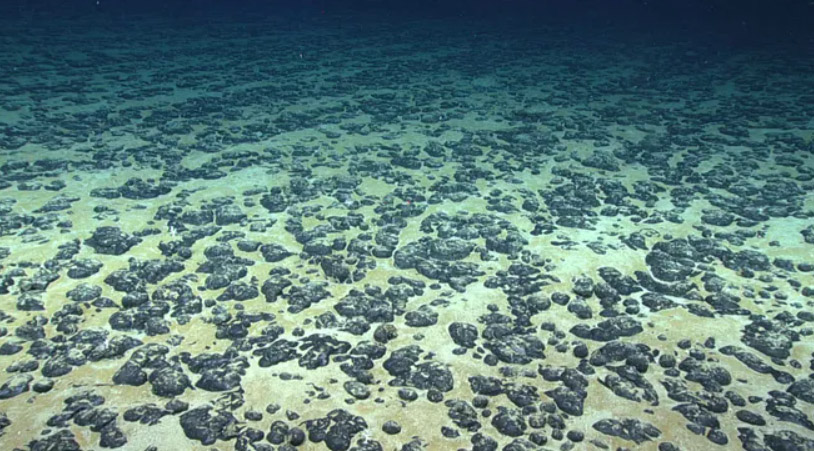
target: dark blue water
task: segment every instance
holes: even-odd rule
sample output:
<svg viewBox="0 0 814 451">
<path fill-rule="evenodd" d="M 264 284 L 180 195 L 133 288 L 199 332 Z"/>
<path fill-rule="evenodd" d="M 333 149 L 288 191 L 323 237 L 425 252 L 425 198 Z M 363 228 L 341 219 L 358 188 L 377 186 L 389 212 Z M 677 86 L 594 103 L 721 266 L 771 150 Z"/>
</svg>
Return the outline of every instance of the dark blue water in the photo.
<svg viewBox="0 0 814 451">
<path fill-rule="evenodd" d="M 813 450 L 814 440 L 814 68 L 811 25 L 814 8 L 809 2 L 501 1 L 309 1 L 69 2 L 16 0 L 0 4 L 0 369 L 0 448 L 34 450 L 122 449 L 371 450 L 682 449 Z"/>
</svg>

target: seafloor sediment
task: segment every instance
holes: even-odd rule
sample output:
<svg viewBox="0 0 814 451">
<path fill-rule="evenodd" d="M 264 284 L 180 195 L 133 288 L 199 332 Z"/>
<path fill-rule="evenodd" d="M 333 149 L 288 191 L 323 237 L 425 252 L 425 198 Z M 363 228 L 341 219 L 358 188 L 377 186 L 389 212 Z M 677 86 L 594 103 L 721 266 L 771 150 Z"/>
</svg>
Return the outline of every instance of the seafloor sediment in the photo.
<svg viewBox="0 0 814 451">
<path fill-rule="evenodd" d="M 0 369 L 0 448 L 7 450 L 147 449 L 330 450 L 507 449 L 810 450 L 814 448 L 814 228 L 813 61 L 780 48 L 737 49 L 722 41 L 692 42 L 604 30 L 580 31 L 531 24 L 494 26 L 448 22 L 378 22 L 327 17 L 309 24 L 301 21 L 183 25 L 145 22 L 4 24 L 0 56 Z"/>
</svg>

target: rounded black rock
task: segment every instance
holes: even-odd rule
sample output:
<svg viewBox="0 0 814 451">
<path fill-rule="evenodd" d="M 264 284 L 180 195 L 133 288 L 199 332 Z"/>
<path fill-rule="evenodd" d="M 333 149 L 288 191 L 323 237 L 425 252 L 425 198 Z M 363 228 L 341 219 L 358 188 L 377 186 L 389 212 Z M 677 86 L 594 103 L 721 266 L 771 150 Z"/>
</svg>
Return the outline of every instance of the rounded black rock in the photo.
<svg viewBox="0 0 814 451">
<path fill-rule="evenodd" d="M 757 426 L 764 426 L 766 423 L 765 419 L 760 415 L 754 412 L 747 410 L 738 410 L 736 413 L 736 417 L 741 421 L 745 423 Z"/>
<path fill-rule="evenodd" d="M 487 396 L 481 395 L 477 395 L 473 398 L 472 405 L 476 408 L 477 408 L 481 409 L 487 407 L 489 403 L 489 399 Z"/>
<path fill-rule="evenodd" d="M 254 410 L 250 410 L 245 412 L 244 416 L 246 420 L 251 421 L 261 421 L 263 417 L 262 413 Z"/>
<path fill-rule="evenodd" d="M 530 434 L 529 435 L 529 439 L 530 441 L 538 446 L 544 446 L 548 441 L 548 439 L 546 435 L 542 433 L 538 432 L 534 432 Z"/>
<path fill-rule="evenodd" d="M 343 384 L 345 391 L 356 399 L 361 400 L 366 399 L 370 397 L 370 391 L 368 387 L 364 384 L 360 382 L 356 381 L 348 381 Z"/>
<path fill-rule="evenodd" d="M 444 397 L 444 396 L 442 392 L 436 389 L 430 389 L 427 393 L 427 398 L 430 402 L 437 403 L 443 401 Z"/>
<path fill-rule="evenodd" d="M 398 390 L 398 394 L 399 398 L 405 401 L 414 401 L 418 399 L 418 394 L 415 390 L 408 388 L 402 388 Z"/>
<path fill-rule="evenodd" d="M 585 358 L 588 356 L 589 352 L 587 345 L 583 343 L 578 343 L 573 349 L 573 353 L 575 357 L 580 358 Z"/>
<path fill-rule="evenodd" d="M 387 323 L 389 324 L 382 324 L 377 327 L 374 332 L 374 339 L 379 343 L 384 344 L 398 337 L 398 333 L 396 328 L 394 325 Z"/>
<path fill-rule="evenodd" d="M 46 379 L 35 382 L 32 388 L 34 392 L 41 393 L 45 393 L 49 391 L 53 388 L 55 382 L 50 379 Z"/>
<path fill-rule="evenodd" d="M 300 428 L 294 427 L 289 430 L 288 435 L 288 440 L 289 444 L 296 447 L 302 445 L 306 439 L 306 435 L 304 431 Z"/>
<path fill-rule="evenodd" d="M 725 433 L 718 429 L 711 429 L 707 434 L 707 438 L 712 442 L 718 445 L 724 446 L 728 444 L 728 438 Z"/>
<path fill-rule="evenodd" d="M 399 423 L 393 420 L 389 420 L 384 423 L 382 427 L 382 431 L 390 435 L 394 435 L 400 433 L 402 429 Z"/>
<path fill-rule="evenodd" d="M 576 443 L 582 442 L 584 439 L 584 433 L 581 432 L 576 430 L 570 430 L 566 435 L 568 439 L 569 440 Z"/>
</svg>

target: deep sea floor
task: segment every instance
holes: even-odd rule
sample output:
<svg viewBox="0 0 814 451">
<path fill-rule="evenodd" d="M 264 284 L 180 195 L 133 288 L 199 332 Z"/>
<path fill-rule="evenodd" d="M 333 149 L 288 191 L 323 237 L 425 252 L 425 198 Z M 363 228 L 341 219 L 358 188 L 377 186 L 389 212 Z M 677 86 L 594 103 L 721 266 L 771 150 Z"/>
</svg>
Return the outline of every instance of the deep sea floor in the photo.
<svg viewBox="0 0 814 451">
<path fill-rule="evenodd" d="M 532 23 L 488 25 L 462 21 L 381 21 L 338 17 L 312 20 L 176 24 L 143 20 L 94 23 L 5 23 L 0 45 L 0 449 L 61 450 L 87 449 L 388 450 L 510 449 L 813 450 L 814 432 L 814 58 L 781 47 L 739 48 L 722 41 L 621 33 L 609 28 L 586 31 Z"/>
</svg>

